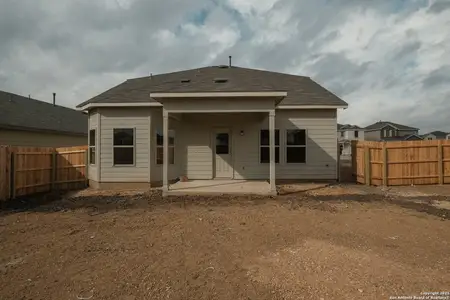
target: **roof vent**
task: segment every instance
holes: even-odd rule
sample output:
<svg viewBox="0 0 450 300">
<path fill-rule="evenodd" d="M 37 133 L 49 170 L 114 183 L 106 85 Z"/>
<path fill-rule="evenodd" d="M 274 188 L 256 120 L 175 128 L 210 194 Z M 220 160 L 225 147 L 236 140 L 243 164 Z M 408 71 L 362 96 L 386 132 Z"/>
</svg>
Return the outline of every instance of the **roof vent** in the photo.
<svg viewBox="0 0 450 300">
<path fill-rule="evenodd" d="M 189 79 L 181 79 L 181 83 L 188 83 L 192 80 Z"/>
<path fill-rule="evenodd" d="M 228 82 L 228 79 L 226 78 L 215 78 L 214 81 L 214 83 L 224 83 Z"/>
<path fill-rule="evenodd" d="M 227 65 L 219 65 L 218 68 L 225 69 L 229 68 L 229 66 Z"/>
</svg>

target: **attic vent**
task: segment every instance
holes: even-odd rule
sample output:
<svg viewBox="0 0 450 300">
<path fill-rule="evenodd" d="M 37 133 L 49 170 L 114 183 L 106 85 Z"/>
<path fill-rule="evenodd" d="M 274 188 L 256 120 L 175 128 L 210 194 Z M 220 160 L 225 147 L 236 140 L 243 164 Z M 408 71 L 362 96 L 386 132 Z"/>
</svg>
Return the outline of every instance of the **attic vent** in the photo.
<svg viewBox="0 0 450 300">
<path fill-rule="evenodd" d="M 218 68 L 225 69 L 229 68 L 229 66 L 227 65 L 219 65 Z"/>
<path fill-rule="evenodd" d="M 189 79 L 181 79 L 181 83 L 188 83 L 192 80 Z"/>
<path fill-rule="evenodd" d="M 214 83 L 224 83 L 228 82 L 228 79 L 226 78 L 216 78 L 215 80 L 214 78 Z"/>
</svg>

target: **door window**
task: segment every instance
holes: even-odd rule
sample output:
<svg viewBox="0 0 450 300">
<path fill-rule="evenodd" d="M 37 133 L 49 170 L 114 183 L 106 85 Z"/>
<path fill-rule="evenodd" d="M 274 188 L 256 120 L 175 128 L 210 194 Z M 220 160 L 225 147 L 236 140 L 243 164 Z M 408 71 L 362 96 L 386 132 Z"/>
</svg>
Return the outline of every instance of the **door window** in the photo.
<svg viewBox="0 0 450 300">
<path fill-rule="evenodd" d="M 229 134 L 227 133 L 220 133 L 216 134 L 216 154 L 229 154 Z"/>
</svg>

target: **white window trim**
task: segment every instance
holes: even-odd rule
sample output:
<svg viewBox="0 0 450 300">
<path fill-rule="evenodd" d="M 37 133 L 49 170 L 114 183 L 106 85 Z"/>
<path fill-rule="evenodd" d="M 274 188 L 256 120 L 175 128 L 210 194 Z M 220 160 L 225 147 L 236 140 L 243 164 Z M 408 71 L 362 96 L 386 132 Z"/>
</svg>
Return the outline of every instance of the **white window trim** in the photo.
<svg viewBox="0 0 450 300">
<path fill-rule="evenodd" d="M 136 166 L 136 128 L 134 127 L 114 127 L 112 130 L 112 166 L 115 167 L 132 167 Z M 114 145 L 114 130 L 116 130 L 117 129 L 132 129 L 133 131 L 133 144 L 132 146 L 128 145 Z M 116 148 L 133 148 L 133 164 L 115 164 L 114 161 L 114 149 Z"/>
<path fill-rule="evenodd" d="M 308 158 L 308 150 L 307 152 L 308 146 L 308 133 L 307 129 L 303 128 L 289 128 L 291 129 L 286 129 L 284 134 L 285 134 L 284 140 L 285 150 L 285 163 L 289 165 L 303 165 L 307 164 Z M 287 142 L 287 132 L 290 130 L 304 130 L 305 132 L 305 145 L 288 145 Z M 305 148 L 305 162 L 301 163 L 297 162 L 288 162 L 287 159 L 288 159 L 287 154 L 288 147 L 293 148 Z"/>
<path fill-rule="evenodd" d="M 259 164 L 264 165 L 269 165 L 270 163 L 270 158 L 268 163 L 262 163 L 261 160 L 261 147 L 265 147 L 270 148 L 270 144 L 268 145 L 261 145 L 261 131 L 264 130 L 269 130 L 270 129 L 262 128 L 258 131 L 258 142 L 259 140 L 258 146 L 259 144 L 258 153 L 258 160 Z M 281 130 L 277 128 L 275 128 L 275 131 L 279 130 L 279 145 L 276 145 L 275 143 L 275 148 L 279 147 L 279 156 L 280 156 L 277 164 L 281 164 Z M 276 155 L 275 157 L 275 162 L 276 160 Z"/>
<path fill-rule="evenodd" d="M 155 142 L 155 156 L 154 154 L 155 164 L 158 166 L 163 166 L 163 163 L 159 164 L 157 160 L 157 152 L 158 148 L 164 149 L 164 145 L 158 145 L 157 142 L 157 136 L 158 130 L 155 130 L 154 134 Z M 174 156 L 173 154 L 174 159 L 173 163 L 170 163 L 169 161 L 169 165 L 175 165 L 175 152 L 176 140 L 176 136 L 174 133 L 174 141 L 173 145 L 168 144 L 168 150 L 170 150 L 170 148 L 174 148 Z M 173 129 L 169 129 L 168 132 L 170 137 L 170 132 L 174 132 L 175 134 L 175 130 Z M 163 150 L 163 154 L 164 156 L 164 152 Z M 169 151 L 168 152 L 169 154 Z"/>
<path fill-rule="evenodd" d="M 97 164 L 96 154 L 97 150 L 96 148 L 97 144 L 97 128 L 91 128 L 90 130 L 89 128 L 88 145 L 88 151 L 89 151 L 88 155 L 89 161 L 89 165 L 94 166 Z M 91 148 L 94 148 L 94 157 L 95 161 L 93 164 L 91 161 Z M 92 147 L 91 142 L 91 135 L 90 133 L 93 129 L 94 131 L 94 144 Z"/>
</svg>

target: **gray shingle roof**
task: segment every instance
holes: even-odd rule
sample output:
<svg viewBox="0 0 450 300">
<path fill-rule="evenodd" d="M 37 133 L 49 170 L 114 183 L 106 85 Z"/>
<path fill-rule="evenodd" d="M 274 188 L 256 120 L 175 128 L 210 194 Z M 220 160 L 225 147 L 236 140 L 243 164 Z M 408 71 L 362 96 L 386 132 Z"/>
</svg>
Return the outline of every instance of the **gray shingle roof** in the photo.
<svg viewBox="0 0 450 300">
<path fill-rule="evenodd" d="M 362 128 L 356 125 L 346 124 L 338 124 L 338 130 L 358 130 L 362 129 Z"/>
<path fill-rule="evenodd" d="M 423 134 L 422 137 L 424 137 L 431 134 L 432 135 L 436 136 L 438 138 L 445 138 L 448 134 L 448 133 L 441 131 L 433 131 L 426 134 Z"/>
<path fill-rule="evenodd" d="M 289 94 L 282 102 L 283 105 L 293 105 L 297 104 L 308 105 L 347 105 L 347 103 L 308 77 L 280 73 L 260 70 L 237 67 L 227 67 L 223 68 L 216 66 L 188 70 L 133 79 L 130 79 L 80 104 L 78 108 L 89 103 L 115 103 L 138 102 L 155 102 L 149 95 L 151 93 L 162 92 L 180 93 L 187 92 L 250 92 L 273 91 L 285 91 Z M 214 79 L 227 79 L 226 82 L 218 83 L 214 82 Z"/>
<path fill-rule="evenodd" d="M 79 135 L 86 135 L 88 126 L 87 115 L 76 110 L 53 104 L 6 92 L 0 90 L 0 127 L 4 128 L 19 129 L 42 131 L 48 131 Z"/>
<path fill-rule="evenodd" d="M 420 136 L 416 135 L 407 135 L 405 136 L 388 137 L 384 137 L 379 140 L 384 141 L 405 141 L 410 140 L 408 141 L 417 140 L 422 140 L 422 138 Z"/>
<path fill-rule="evenodd" d="M 390 125 L 399 129 L 400 130 L 418 130 L 420 129 L 416 128 L 388 121 L 379 121 L 375 123 L 365 127 L 364 129 L 367 130 L 378 130 L 388 125 Z"/>
</svg>

